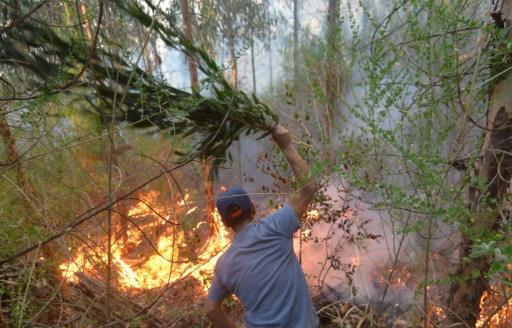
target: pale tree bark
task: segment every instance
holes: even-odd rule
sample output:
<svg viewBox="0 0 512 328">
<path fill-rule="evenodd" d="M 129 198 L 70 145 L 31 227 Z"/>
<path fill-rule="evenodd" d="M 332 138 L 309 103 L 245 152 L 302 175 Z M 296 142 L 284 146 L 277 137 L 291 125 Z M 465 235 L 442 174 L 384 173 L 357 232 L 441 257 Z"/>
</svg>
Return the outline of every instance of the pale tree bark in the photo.
<svg viewBox="0 0 512 328">
<path fill-rule="evenodd" d="M 235 48 L 236 44 L 235 39 L 235 33 L 231 17 L 232 7 L 232 0 L 227 0 L 227 4 L 226 8 L 227 14 L 227 38 L 228 48 L 230 56 L 231 66 L 231 83 L 234 90 L 238 90 L 238 81 L 237 60 Z M 243 183 L 242 162 L 242 146 L 240 138 L 235 144 L 237 157 L 234 162 L 234 166 L 235 176 L 234 183 L 240 185 Z"/>
<path fill-rule="evenodd" d="M 192 30 L 190 12 L 188 0 L 181 0 L 182 10 L 182 17 L 184 25 L 185 33 L 186 38 L 191 42 L 193 42 Z M 198 74 L 196 62 L 189 56 L 187 56 L 187 60 L 189 71 L 191 86 L 192 88 L 196 88 L 198 85 Z"/>
<path fill-rule="evenodd" d="M 143 24 L 137 24 L 137 27 L 136 27 L 140 42 L 141 46 L 145 44 L 147 45 L 142 49 L 142 57 L 144 65 L 145 70 L 148 74 L 155 75 L 162 75 L 161 66 L 161 58 L 158 52 L 157 42 L 157 38 L 154 33 L 145 30 Z M 114 10 L 114 15 L 117 15 L 117 7 L 112 5 L 112 10 Z M 118 30 L 118 28 L 114 26 L 114 30 Z M 151 35 L 147 35 L 148 32 Z M 148 39 L 146 42 L 146 37 Z"/>
<path fill-rule="evenodd" d="M 148 74 L 152 74 L 154 69 L 154 66 L 151 57 L 149 44 L 143 49 L 142 50 L 142 57 L 144 65 L 145 70 Z M 144 31 L 142 25 L 139 24 L 137 27 L 138 37 L 139 35 L 140 44 L 143 45 L 144 43 L 144 37 L 145 39 Z"/>
<path fill-rule="evenodd" d="M 64 9 L 64 14 L 63 14 L 67 25 L 71 25 L 72 23 L 71 15 L 71 11 L 67 2 L 62 2 L 62 5 Z"/>
<path fill-rule="evenodd" d="M 153 69 L 155 73 L 155 74 L 159 74 L 161 77 L 163 73 L 161 66 L 162 62 L 161 58 L 158 52 L 156 37 L 151 37 L 150 40 L 150 44 L 152 49 L 153 57 Z"/>
<path fill-rule="evenodd" d="M 203 160 L 201 163 L 201 169 L 203 177 L 203 181 L 204 193 L 206 201 L 206 213 L 208 222 L 213 235 L 217 233 L 219 228 L 216 226 L 213 215 L 215 209 L 213 185 L 214 185 L 211 174 L 211 167 L 207 160 Z M 181 0 L 182 10 L 182 14 L 185 30 L 185 35 L 189 41 L 193 43 L 192 29 L 189 5 L 188 0 Z M 192 89 L 196 91 L 199 86 L 197 65 L 191 56 L 187 56 L 190 80 Z"/>
<path fill-rule="evenodd" d="M 339 59 L 339 45 L 338 38 L 339 22 L 340 0 L 328 0 L 327 27 L 327 48 L 325 64 L 325 90 L 327 109 L 323 116 L 323 128 L 326 140 L 331 140 L 332 136 L 332 130 L 336 109 L 336 102 L 339 90 L 338 83 L 337 65 L 336 63 Z"/>
<path fill-rule="evenodd" d="M 77 1 L 77 9 L 79 16 L 79 24 L 81 24 L 81 27 L 85 33 L 85 36 L 89 43 L 92 43 L 94 33 L 91 21 L 91 19 L 88 14 L 88 9 L 86 4 L 82 2 L 79 5 Z"/>
<path fill-rule="evenodd" d="M 293 71 L 294 89 L 294 93 L 298 93 L 298 37 L 299 30 L 298 9 L 298 1 L 300 0 L 293 0 Z"/>
<path fill-rule="evenodd" d="M 235 50 L 235 42 L 234 33 L 231 29 L 229 32 L 228 45 L 231 61 L 231 80 L 232 86 L 234 90 L 238 89 L 237 66 L 237 60 Z M 243 185 L 242 160 L 242 146 L 241 139 L 238 139 L 235 143 L 237 158 L 235 158 L 234 166 L 235 176 L 234 182 L 238 185 Z"/>
<path fill-rule="evenodd" d="M 269 52 L 269 69 L 270 87 L 270 93 L 272 97 L 274 92 L 273 75 L 273 63 L 272 54 L 272 50 L 271 39 L 269 42 L 268 54 Z"/>
<path fill-rule="evenodd" d="M 13 135 L 7 120 L 6 107 L 5 105 L 0 104 L 0 133 L 2 137 L 4 143 L 5 149 L 5 163 L 2 164 L 6 166 L 11 166 L 15 169 L 16 173 L 16 182 L 21 189 L 25 194 L 25 196 L 30 197 L 34 190 L 28 179 L 26 171 L 21 161 L 20 155 L 17 148 L 16 141 L 15 137 Z"/>
<path fill-rule="evenodd" d="M 231 18 L 232 6 L 232 0 L 227 0 L 226 10 L 227 14 L 227 28 L 228 48 L 230 56 L 231 66 L 231 81 L 233 89 L 238 89 L 237 68 L 237 61 L 235 49 L 236 44 L 235 43 L 235 34 L 233 26 L 233 22 Z"/>
<path fill-rule="evenodd" d="M 235 39 L 234 34 L 231 30 L 229 33 L 228 40 L 228 46 L 230 55 L 231 67 L 231 83 L 234 90 L 238 89 L 237 66 L 237 61 L 235 49 Z"/>
<path fill-rule="evenodd" d="M 257 91 L 256 86 L 256 78 L 255 65 L 255 61 L 254 44 L 254 40 L 255 39 L 251 38 L 251 58 L 252 76 L 253 88 L 253 92 L 255 95 Z"/>
<path fill-rule="evenodd" d="M 497 230 L 502 220 L 500 213 L 501 204 L 508 191 L 512 174 L 512 114 L 512 73 L 507 73 L 501 80 L 497 82 L 492 91 L 489 111 L 480 158 L 476 164 L 475 174 L 480 181 L 479 186 L 475 185 L 470 188 L 468 196 L 473 213 L 473 217 L 469 223 L 472 231 L 489 232 Z M 446 312 L 448 317 L 443 327 L 456 326 L 464 327 L 468 326 L 474 327 L 480 312 L 480 300 L 488 285 L 485 275 L 489 270 L 492 259 L 489 255 L 476 258 L 470 256 L 473 250 L 474 242 L 464 234 L 460 251 L 460 261 L 454 276 L 455 281 L 451 284 L 449 296 L 447 302 L 448 309 Z M 504 21 L 512 19 L 512 0 L 505 0 L 502 12 L 502 17 Z M 510 30 L 508 36 L 512 40 L 512 34 Z"/>
</svg>

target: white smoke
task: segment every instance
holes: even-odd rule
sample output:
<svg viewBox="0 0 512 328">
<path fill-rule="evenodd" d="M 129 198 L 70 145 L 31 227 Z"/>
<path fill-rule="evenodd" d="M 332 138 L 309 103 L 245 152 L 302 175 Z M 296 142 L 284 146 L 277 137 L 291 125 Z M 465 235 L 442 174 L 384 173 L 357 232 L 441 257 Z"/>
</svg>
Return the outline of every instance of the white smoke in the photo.
<svg viewBox="0 0 512 328">
<path fill-rule="evenodd" d="M 336 184 L 331 182 L 326 194 L 330 196 L 337 210 L 349 205 L 349 208 L 343 215 L 354 223 L 351 228 L 352 233 L 357 233 L 356 226 L 367 222 L 364 226 L 367 233 L 381 236 L 375 240 L 369 238 L 354 242 L 346 238 L 347 234 L 338 228 L 339 219 L 334 223 L 320 222 L 312 227 L 309 240 L 301 245 L 297 236 L 294 241 L 295 251 L 302 261 L 302 266 L 313 289 L 332 301 L 341 301 L 354 304 L 369 304 L 376 308 L 392 309 L 398 314 L 405 311 L 417 301 L 417 297 L 425 272 L 424 267 L 425 250 L 421 233 L 411 232 L 405 233 L 401 231 L 406 226 L 412 226 L 419 218 L 411 215 L 399 221 L 391 219 L 387 211 L 378 210 L 373 207 L 377 197 L 366 193 L 340 191 Z M 429 280 L 442 278 L 449 268 L 450 258 L 457 241 L 452 229 L 447 226 L 437 226 L 434 230 L 429 263 Z M 336 270 L 331 265 L 338 260 L 340 269 Z M 354 270 L 351 280 L 347 277 L 346 271 Z M 336 260 L 330 257 L 334 254 L 339 256 Z"/>
</svg>

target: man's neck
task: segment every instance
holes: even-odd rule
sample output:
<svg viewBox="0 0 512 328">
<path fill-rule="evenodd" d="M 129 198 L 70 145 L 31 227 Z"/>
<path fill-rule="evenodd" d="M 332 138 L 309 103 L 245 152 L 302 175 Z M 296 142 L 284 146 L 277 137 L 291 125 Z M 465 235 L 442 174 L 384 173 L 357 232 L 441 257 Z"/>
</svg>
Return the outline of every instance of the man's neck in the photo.
<svg viewBox="0 0 512 328">
<path fill-rule="evenodd" d="M 248 225 L 253 221 L 251 220 L 245 220 L 245 221 L 234 227 L 233 226 L 233 230 L 235 231 L 235 234 L 241 231 Z"/>
</svg>

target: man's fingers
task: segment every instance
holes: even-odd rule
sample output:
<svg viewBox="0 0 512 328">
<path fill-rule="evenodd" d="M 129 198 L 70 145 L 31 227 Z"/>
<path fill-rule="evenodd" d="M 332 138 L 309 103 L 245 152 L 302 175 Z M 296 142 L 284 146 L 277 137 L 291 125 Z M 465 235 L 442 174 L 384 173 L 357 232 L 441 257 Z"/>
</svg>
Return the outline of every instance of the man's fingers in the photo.
<svg viewBox="0 0 512 328">
<path fill-rule="evenodd" d="M 273 129 L 273 133 L 279 135 L 287 134 L 289 133 L 287 129 L 283 126 L 279 124 L 277 124 Z"/>
<path fill-rule="evenodd" d="M 283 126 L 281 125 L 278 123 L 272 127 L 271 130 L 273 133 L 279 130 L 280 126 L 281 127 Z"/>
</svg>

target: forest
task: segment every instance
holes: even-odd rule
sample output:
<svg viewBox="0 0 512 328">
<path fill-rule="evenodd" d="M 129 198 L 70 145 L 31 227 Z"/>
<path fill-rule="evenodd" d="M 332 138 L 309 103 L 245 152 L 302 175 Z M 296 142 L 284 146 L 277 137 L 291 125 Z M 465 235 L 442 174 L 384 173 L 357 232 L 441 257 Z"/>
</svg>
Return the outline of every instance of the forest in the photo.
<svg viewBox="0 0 512 328">
<path fill-rule="evenodd" d="M 293 147 L 309 165 L 308 179 L 314 179 L 319 188 L 300 219 L 300 227 L 289 239 L 292 257 L 301 267 L 320 327 L 449 327 L 512 328 L 512 0 L 0 0 L 0 327 L 219 327 L 205 309 L 207 295 L 218 272 L 215 266 L 239 235 L 227 226 L 215 203 L 221 193 L 241 185 L 251 197 L 258 223 L 308 187 L 275 139 L 276 125 L 289 130 Z M 244 299 L 232 294 L 223 300 L 221 310 L 236 327 L 248 327 Z"/>
</svg>

